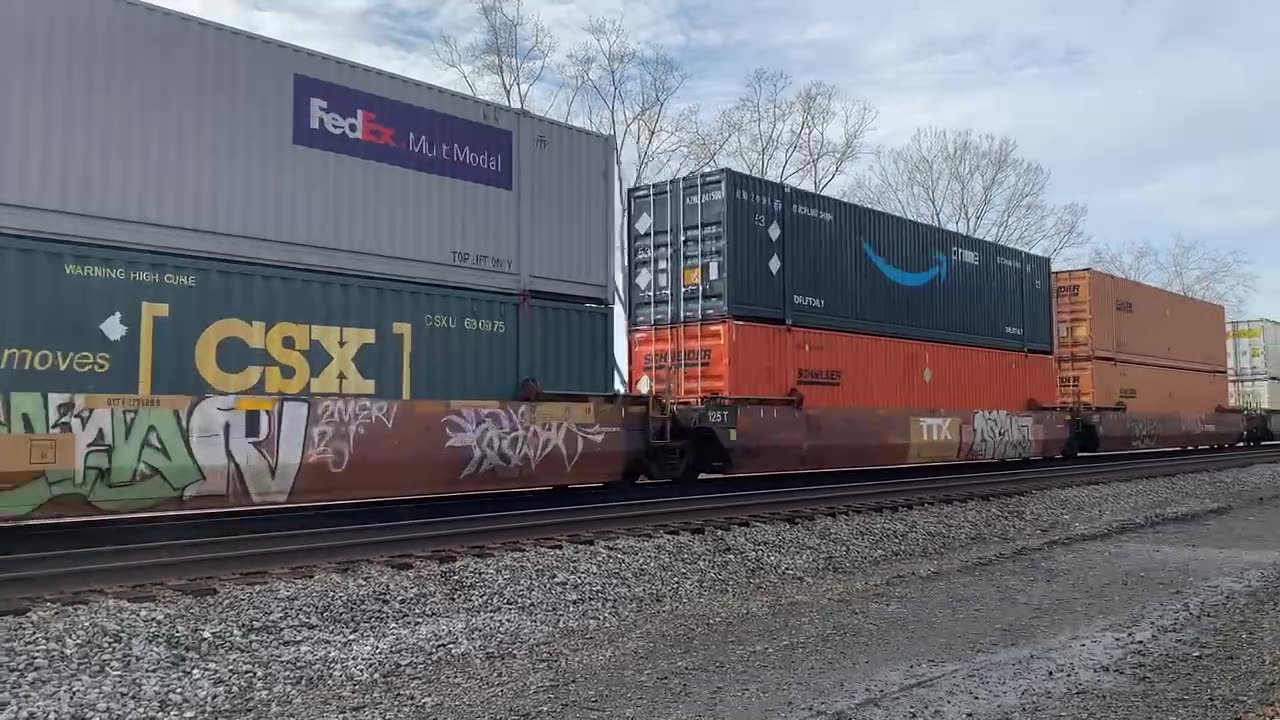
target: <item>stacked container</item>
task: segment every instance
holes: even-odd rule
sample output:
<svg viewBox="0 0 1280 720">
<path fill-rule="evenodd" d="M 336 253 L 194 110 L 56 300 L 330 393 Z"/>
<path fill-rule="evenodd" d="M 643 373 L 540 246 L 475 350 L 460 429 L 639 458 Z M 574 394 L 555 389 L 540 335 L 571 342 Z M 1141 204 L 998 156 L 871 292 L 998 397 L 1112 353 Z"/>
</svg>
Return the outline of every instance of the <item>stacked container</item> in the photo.
<svg viewBox="0 0 1280 720">
<path fill-rule="evenodd" d="M 632 391 L 680 396 L 780 396 L 799 390 L 815 406 L 996 408 L 1023 409 L 1052 399 L 1052 302 L 1049 259 L 726 169 L 634 188 L 629 192 Z M 1020 381 L 1001 387 L 1010 368 Z"/>
<path fill-rule="evenodd" d="M 1227 358 L 1217 332 L 1225 320 L 1223 307 L 1094 270 L 1055 271 L 1053 281 L 1056 300 L 1056 360 L 1058 368 L 1058 403 L 1065 406 L 1123 407 L 1140 412 L 1211 411 L 1228 402 L 1226 376 Z"/>
<path fill-rule="evenodd" d="M 549 390 L 602 392 L 610 389 L 614 155 L 610 137 L 131 0 L 7 0 L 0 32 L 0 94 L 15 100 L 0 139 L 0 268 L 10 309 L 0 324 L 0 389 L 196 394 L 233 388 L 262 392 L 316 393 L 422 398 L 507 399 L 527 373 Z M 321 338 L 333 349 L 357 342 L 336 331 L 360 340 L 343 383 L 307 380 L 330 366 Z M 156 366 L 135 342 L 154 321 Z M 139 367 L 155 371 L 148 383 L 139 378 Z"/>
<path fill-rule="evenodd" d="M 1228 322 L 1226 328 L 1230 402 L 1232 406 L 1253 409 L 1280 410 L 1280 323 L 1265 319 Z"/>
</svg>

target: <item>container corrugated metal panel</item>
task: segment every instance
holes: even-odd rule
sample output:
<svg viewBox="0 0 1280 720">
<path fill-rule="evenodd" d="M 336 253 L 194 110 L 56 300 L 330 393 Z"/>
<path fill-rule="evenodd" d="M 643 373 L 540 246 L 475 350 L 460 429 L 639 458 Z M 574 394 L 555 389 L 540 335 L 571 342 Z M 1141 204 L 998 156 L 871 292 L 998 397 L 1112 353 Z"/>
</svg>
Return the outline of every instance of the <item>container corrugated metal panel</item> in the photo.
<svg viewBox="0 0 1280 720">
<path fill-rule="evenodd" d="M 1133 412 L 1174 413 L 1192 413 L 1211 412 L 1229 401 L 1226 374 L 1169 368 L 1099 359 L 1058 358 L 1058 400 L 1060 405 L 1080 405 L 1100 407 L 1124 407 Z"/>
<path fill-rule="evenodd" d="M 779 319 L 784 318 L 783 231 L 783 186 L 727 170 L 717 171 L 636 187 L 629 192 L 631 311 L 632 325 L 659 325 L 733 316 Z"/>
<path fill-rule="evenodd" d="M 511 399 L 523 377 L 535 376 L 548 388 L 605 393 L 609 388 L 610 313 L 606 308 L 544 301 L 524 305 L 514 296 L 166 256 L 57 242 L 0 236 L 0 296 L 8 310 L 0 321 L 0 389 L 7 391 L 196 395 L 204 393 L 310 395 L 353 395 L 406 399 Z"/>
<path fill-rule="evenodd" d="M 27 233 L 227 259 L 238 259 L 503 291 L 526 290 L 608 301 L 612 270 L 613 144 L 605 137 L 318 54 L 127 0 L 9 0 L 0 29 L 0 94 L 13 99 L 0 144 L 0 227 Z M 313 97 L 327 103 L 322 113 L 313 112 Z"/>
<path fill-rule="evenodd" d="M 1055 397 L 1055 365 L 1051 356 L 737 321 L 720 321 L 691 325 L 633 329 L 631 336 L 631 387 L 634 392 L 689 397 L 713 395 L 780 397 L 798 389 L 810 407 L 1027 410 L 1032 404 L 1052 405 Z"/>
<path fill-rule="evenodd" d="M 611 322 L 601 322 L 601 308 L 596 311 L 560 302 L 534 300 L 529 302 L 520 317 L 519 334 L 521 345 L 521 374 L 538 380 L 542 390 L 568 392 L 602 392 L 613 386 L 612 361 L 613 332 Z"/>
<path fill-rule="evenodd" d="M 1280 379 L 1280 323 L 1264 319 L 1259 320 L 1231 321 L 1227 323 L 1227 344 L 1228 372 L 1232 377 L 1249 378 L 1265 378 Z"/>
<path fill-rule="evenodd" d="M 1255 410 L 1280 410 L 1280 381 L 1271 379 L 1258 378 L 1256 379 L 1231 379 L 1228 384 L 1229 402 L 1231 407 Z"/>
<path fill-rule="evenodd" d="M 1052 349 L 1049 311 L 1051 296 L 1048 259 L 939 228 L 793 188 L 789 194 L 786 235 L 791 323 L 800 326 L 847 330 L 926 340 L 1048 352 Z"/>
<path fill-rule="evenodd" d="M 1054 272 L 1057 332 L 1056 354 L 1060 357 L 1115 359 L 1123 362 L 1224 373 L 1228 359 L 1219 333 L 1225 322 L 1224 307 L 1089 269 Z"/>
<path fill-rule="evenodd" d="M 1052 349 L 1052 301 L 1048 259 L 827 197 L 724 170 L 631 190 L 632 316 L 634 326 L 670 324 L 720 318 L 779 320 L 801 327 L 854 331 L 888 336 L 1049 353 Z M 684 226 L 683 242 L 673 228 Z"/>
</svg>

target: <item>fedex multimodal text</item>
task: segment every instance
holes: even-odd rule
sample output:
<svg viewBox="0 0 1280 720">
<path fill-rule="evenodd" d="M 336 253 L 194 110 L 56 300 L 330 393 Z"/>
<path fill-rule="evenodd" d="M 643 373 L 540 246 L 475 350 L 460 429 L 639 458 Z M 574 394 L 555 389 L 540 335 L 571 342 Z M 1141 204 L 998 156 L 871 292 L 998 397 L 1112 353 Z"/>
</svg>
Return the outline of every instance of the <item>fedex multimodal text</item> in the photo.
<svg viewBox="0 0 1280 720">
<path fill-rule="evenodd" d="M 293 144 L 506 190 L 512 190 L 512 162 L 513 134 L 509 130 L 357 90 L 295 73 L 294 78 Z"/>
</svg>

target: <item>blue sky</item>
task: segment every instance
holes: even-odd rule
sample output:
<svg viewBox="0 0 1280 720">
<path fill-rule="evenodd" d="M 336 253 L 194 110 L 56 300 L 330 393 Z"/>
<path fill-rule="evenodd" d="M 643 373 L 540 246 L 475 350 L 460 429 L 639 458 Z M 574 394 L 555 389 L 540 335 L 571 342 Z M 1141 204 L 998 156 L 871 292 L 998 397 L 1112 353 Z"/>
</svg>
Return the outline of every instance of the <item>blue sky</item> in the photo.
<svg viewBox="0 0 1280 720">
<path fill-rule="evenodd" d="M 1280 319 L 1280 44 L 1271 30 L 1280 26 L 1280 3 L 1267 1 L 1083 0 L 1056 3 L 1007 0 L 865 2 L 861 0 L 740 0 L 736 4 L 699 0 L 526 0 L 570 46 L 580 39 L 580 22 L 589 15 L 623 12 L 638 41 L 667 44 L 691 71 L 690 96 L 709 107 L 734 97 L 745 73 L 758 64 L 787 69 L 800 79 L 827 79 L 880 109 L 874 143 L 901 143 L 918 125 L 931 124 L 1013 135 L 1025 154 L 1053 171 L 1052 199 L 1089 205 L 1088 229 L 1097 240 L 1166 239 L 1175 229 L 1219 246 L 1249 249 L 1262 280 L 1247 313 Z M 465 34 L 474 24 L 469 0 L 152 0 L 169 7 L 427 81 L 457 86 L 432 60 L 431 41 L 437 32 Z"/>
</svg>

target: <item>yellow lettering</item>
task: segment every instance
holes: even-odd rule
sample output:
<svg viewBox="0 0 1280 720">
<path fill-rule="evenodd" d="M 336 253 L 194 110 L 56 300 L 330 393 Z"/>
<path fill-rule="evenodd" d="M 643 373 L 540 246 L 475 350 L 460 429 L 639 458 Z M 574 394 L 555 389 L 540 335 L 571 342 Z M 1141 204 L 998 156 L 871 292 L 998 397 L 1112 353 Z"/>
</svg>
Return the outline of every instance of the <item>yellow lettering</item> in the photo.
<svg viewBox="0 0 1280 720">
<path fill-rule="evenodd" d="M 202 378 L 215 390 L 226 393 L 238 393 L 250 389 L 260 381 L 264 369 L 260 366 L 249 365 L 238 373 L 226 373 L 218 366 L 217 353 L 219 344 L 224 340 L 234 338 L 242 341 L 251 348 L 262 349 L 265 344 L 265 324 L 260 321 L 250 323 L 234 318 L 226 318 L 213 323 L 204 330 L 197 341 L 195 349 L 195 364 Z"/>
<path fill-rule="evenodd" d="M 268 367 L 265 371 L 265 392 L 270 393 L 295 394 L 303 392 L 307 387 L 310 377 L 310 366 L 306 357 L 301 351 L 310 347 L 310 326 L 291 323 L 281 323 L 272 327 L 266 336 L 266 348 L 271 357 L 283 365 L 293 369 L 292 375 L 286 379 L 279 367 Z M 290 338 L 292 347 L 286 347 L 284 341 Z"/>
<path fill-rule="evenodd" d="M 5 350 L 0 358 L 0 369 L 12 367 L 15 369 L 21 369 L 25 370 L 30 368 L 32 361 L 33 352 L 28 349 L 17 349 L 11 348 Z"/>
<path fill-rule="evenodd" d="M 109 371 L 111 366 L 110 363 L 110 354 L 103 352 L 97 354 L 96 359 L 95 370 L 99 373 L 104 373 Z"/>
<path fill-rule="evenodd" d="M 94 367 L 94 353 L 58 350 L 25 348 L 6 348 L 0 355 L 0 369 L 49 371 L 54 370 L 61 372 L 72 371 L 82 373 L 94 371 L 104 372 L 109 368 L 110 354 L 101 352 L 102 366 L 99 370 Z"/>
<path fill-rule="evenodd" d="M 169 316 L 169 305 L 165 303 L 155 303 L 144 301 L 141 308 L 141 318 L 139 334 L 138 391 L 140 395 L 151 395 L 154 348 L 154 319 Z M 103 366 L 101 352 L 99 358 L 99 367 Z M 107 368 L 103 367 L 100 372 L 105 372 Z M 105 365 L 109 367 L 109 362 Z"/>
<path fill-rule="evenodd" d="M 397 322 L 392 325 L 394 333 L 402 337 L 402 400 L 409 400 L 411 396 L 411 377 L 412 327 L 410 323 Z"/>
<path fill-rule="evenodd" d="M 320 343 L 333 360 L 311 383 L 311 392 L 318 394 L 374 394 L 375 382 L 362 377 L 354 361 L 355 356 L 361 346 L 375 342 L 376 335 L 375 330 L 367 328 L 343 328 L 331 326 L 312 326 L 311 331 L 312 338 Z"/>
</svg>

